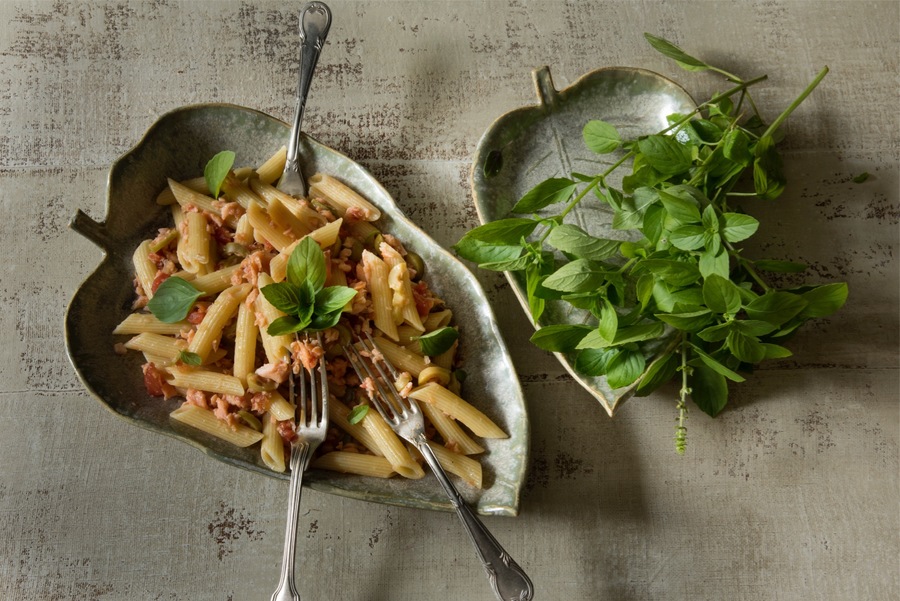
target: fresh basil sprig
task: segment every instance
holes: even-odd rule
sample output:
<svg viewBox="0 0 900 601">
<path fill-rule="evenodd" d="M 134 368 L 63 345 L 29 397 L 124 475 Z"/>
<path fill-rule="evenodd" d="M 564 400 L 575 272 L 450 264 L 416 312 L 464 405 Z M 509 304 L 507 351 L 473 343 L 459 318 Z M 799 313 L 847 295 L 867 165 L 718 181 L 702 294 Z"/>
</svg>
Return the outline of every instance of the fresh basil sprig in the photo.
<svg viewBox="0 0 900 601">
<path fill-rule="evenodd" d="M 338 323 L 342 310 L 356 296 L 356 290 L 345 286 L 337 286 L 325 287 L 326 273 L 325 256 L 318 244 L 311 238 L 307 237 L 302 239 L 292 252 L 288 260 L 286 281 L 270 284 L 260 289 L 265 298 L 275 307 L 286 314 L 269 324 L 267 331 L 270 335 L 290 334 L 301 331 L 320 331 L 333 327 Z"/>
<path fill-rule="evenodd" d="M 197 289 L 184 279 L 177 277 L 169 277 L 161 283 L 146 306 L 156 318 L 166 323 L 174 323 L 185 319 L 197 300 L 203 293 Z"/>
<path fill-rule="evenodd" d="M 776 289 L 762 274 L 803 272 L 803 264 L 770 259 L 750 260 L 738 245 L 757 233 L 760 223 L 737 204 L 746 199 L 775 200 L 787 185 L 781 158 L 774 145 L 780 137 L 779 126 L 827 74 L 827 66 L 772 123 L 766 126 L 749 91 L 766 76 L 745 80 L 696 58 L 666 40 L 645 33 L 650 45 L 689 71 L 714 71 L 734 84 L 687 114 L 669 115 L 666 129 L 634 140 L 625 140 L 613 124 L 594 119 L 583 128 L 584 145 L 599 156 L 619 152 L 608 169 L 594 176 L 572 173 L 571 178 L 555 177 L 537 184 L 512 208 L 512 214 L 542 213 L 497 220 L 471 230 L 453 247 L 460 256 L 486 269 L 518 272 L 524 280 L 532 318 L 538 322 L 548 303 L 565 303 L 590 314 L 584 325 L 547 325 L 530 338 L 541 349 L 569 354 L 579 374 L 605 377 L 612 388 L 636 385 L 636 395 L 646 395 L 677 376 L 681 381 L 675 442 L 678 453 L 684 453 L 688 397 L 707 414 L 715 416 L 728 404 L 728 381 L 741 382 L 749 368 L 763 360 L 791 356 L 782 344 L 804 321 L 833 314 L 845 303 L 849 289 L 842 283 Z M 599 201 L 612 209 L 611 227 L 629 241 L 601 239 L 563 220 L 578 203 Z M 669 343 L 652 357 L 646 343 L 662 338 Z M 611 174 L 627 169 L 619 187 L 611 183 Z"/>
</svg>

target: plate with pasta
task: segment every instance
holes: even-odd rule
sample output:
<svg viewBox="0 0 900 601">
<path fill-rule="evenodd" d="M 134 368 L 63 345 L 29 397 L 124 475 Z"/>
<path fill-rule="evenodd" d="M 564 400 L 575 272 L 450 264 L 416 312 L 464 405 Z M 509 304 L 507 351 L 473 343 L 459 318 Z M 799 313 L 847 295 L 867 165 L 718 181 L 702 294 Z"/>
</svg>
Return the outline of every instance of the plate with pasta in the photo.
<svg viewBox="0 0 900 601">
<path fill-rule="evenodd" d="M 108 178 L 106 222 L 98 223 L 79 210 L 71 226 L 104 250 L 102 262 L 73 295 L 66 316 L 66 344 L 72 364 L 87 389 L 110 410 L 140 426 L 185 441 L 218 460 L 268 476 L 288 478 L 285 460 L 293 431 L 287 373 L 325 357 L 330 391 L 330 430 L 304 481 L 323 492 L 371 501 L 431 509 L 452 509 L 438 483 L 422 467 L 422 458 L 397 439 L 375 411 L 368 411 L 368 385 L 353 374 L 341 349 L 355 334 L 372 333 L 379 351 L 400 369 L 399 391 L 418 399 L 428 420 L 428 433 L 464 496 L 481 514 L 516 515 L 527 464 L 530 427 L 518 378 L 483 291 L 468 269 L 403 215 L 387 191 L 360 164 L 306 136 L 300 150 L 310 192 L 302 200 L 282 194 L 275 186 L 284 164 L 288 125 L 263 113 L 235 105 L 211 104 L 179 108 L 160 117 L 136 146 L 113 164 Z M 291 308 L 304 293 L 314 294 L 308 313 L 295 315 Z M 315 285 L 296 274 L 306 274 L 305 259 L 320 267 Z M 316 331 L 316 338 L 294 332 Z"/>
</svg>

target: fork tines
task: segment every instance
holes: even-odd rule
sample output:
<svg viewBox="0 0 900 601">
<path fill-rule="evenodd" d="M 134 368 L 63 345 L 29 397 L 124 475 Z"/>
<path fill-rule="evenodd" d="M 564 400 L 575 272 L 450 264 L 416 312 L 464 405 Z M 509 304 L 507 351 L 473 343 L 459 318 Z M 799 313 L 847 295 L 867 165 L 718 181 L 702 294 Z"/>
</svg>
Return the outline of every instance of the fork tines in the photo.
<svg viewBox="0 0 900 601">
<path fill-rule="evenodd" d="M 318 381 L 314 373 L 307 374 L 307 370 L 303 367 L 299 370 L 300 386 L 300 396 L 298 426 L 308 426 L 317 424 L 320 420 L 319 411 L 319 406 L 321 402 L 321 418 L 327 418 L 328 393 L 327 373 L 324 354 L 319 360 L 318 367 L 319 374 Z M 293 368 L 289 372 L 289 386 L 290 402 L 295 405 L 295 385 Z M 320 346 L 322 345 L 322 335 L 317 333 L 317 339 Z M 307 384 L 307 377 L 311 380 Z M 308 404 L 310 409 L 307 411 Z"/>
<path fill-rule="evenodd" d="M 368 333 L 363 333 L 352 342 L 344 347 L 347 357 L 356 373 L 361 379 L 370 378 L 379 394 L 373 395 L 372 402 L 376 409 L 387 422 L 395 424 L 409 415 L 418 413 L 418 408 L 414 401 L 405 402 L 396 390 L 393 383 L 399 376 L 398 372 L 376 346 L 374 341 Z M 369 361 L 356 346 L 361 345 L 369 357 Z M 377 374 L 371 369 L 370 365 L 375 368 Z"/>
</svg>

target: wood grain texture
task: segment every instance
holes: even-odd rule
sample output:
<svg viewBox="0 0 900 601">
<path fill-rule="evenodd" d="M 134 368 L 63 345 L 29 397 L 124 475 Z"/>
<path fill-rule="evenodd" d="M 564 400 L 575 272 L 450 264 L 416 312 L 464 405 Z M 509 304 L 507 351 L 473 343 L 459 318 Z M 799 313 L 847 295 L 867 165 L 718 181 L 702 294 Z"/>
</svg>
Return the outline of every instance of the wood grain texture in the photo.
<svg viewBox="0 0 900 601">
<path fill-rule="evenodd" d="M 900 519 L 897 510 L 900 371 L 898 367 L 898 226 L 900 222 L 900 118 L 896 109 L 900 7 L 895 1 L 620 2 L 331 0 L 335 20 L 315 78 L 304 125 L 311 134 L 364 164 L 390 190 L 407 214 L 447 247 L 477 222 L 467 182 L 471 156 L 482 132 L 503 112 L 535 102 L 529 70 L 547 64 L 560 88 L 601 65 L 641 66 L 673 77 L 699 99 L 722 87 L 720 79 L 681 71 L 643 42 L 642 31 L 653 32 L 737 73 L 770 77 L 755 99 L 773 118 L 826 63 L 832 73 L 785 125 L 788 190 L 777 202 L 744 207 L 764 223 L 749 252 L 810 263 L 813 279 L 850 282 L 851 298 L 840 314 L 812 324 L 791 341 L 794 357 L 766 365 L 748 384 L 734 388 L 731 407 L 714 421 L 694 410 L 689 417 L 689 452 L 682 459 L 673 453 L 674 389 L 629 402 L 614 421 L 548 355 L 528 345 L 529 326 L 502 275 L 480 272 L 524 385 L 533 427 L 531 468 L 519 518 L 486 521 L 535 582 L 538 600 L 766 599 L 795 600 L 893 599 L 899 596 Z M 266 600 L 277 583 L 287 484 L 224 466 L 185 446 L 118 421 L 85 393 L 67 361 L 61 337 L 66 302 L 101 254 L 66 227 L 77 208 L 103 219 L 106 171 L 161 113 L 180 105 L 213 101 L 237 103 L 289 119 L 298 65 L 295 2 L 78 2 L 13 0 L 0 3 L 0 244 L 6 258 L 0 270 L 0 420 L 7 425 L 0 440 L 0 599 Z M 491 598 L 480 567 L 454 516 L 347 501 L 310 491 L 304 494 L 297 579 L 305 598 L 348 601 L 467 600 Z M 416 572 L 416 578 L 398 576 L 398 564 Z M 872 175 L 864 184 L 851 182 L 862 171 Z"/>
</svg>

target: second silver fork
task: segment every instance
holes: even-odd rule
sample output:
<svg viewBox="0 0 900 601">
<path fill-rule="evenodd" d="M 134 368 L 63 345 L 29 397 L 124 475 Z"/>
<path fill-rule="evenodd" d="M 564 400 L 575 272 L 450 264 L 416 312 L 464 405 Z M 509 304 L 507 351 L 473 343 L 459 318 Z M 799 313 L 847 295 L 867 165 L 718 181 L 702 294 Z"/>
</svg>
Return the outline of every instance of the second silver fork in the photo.
<svg viewBox="0 0 900 601">
<path fill-rule="evenodd" d="M 289 489 L 289 498 L 282 566 L 278 587 L 271 597 L 271 601 L 299 601 L 300 598 L 295 586 L 294 574 L 297 531 L 303 475 L 314 452 L 325 439 L 328 428 L 328 386 L 324 354 L 320 359 L 317 368 L 309 373 L 302 366 L 299 373 L 300 387 L 299 417 L 296 426 L 296 438 L 291 445 L 290 464 L 291 473 Z M 293 371 L 290 373 L 290 400 L 293 405 L 295 401 L 295 384 Z M 322 343 L 321 333 L 317 337 L 320 347 Z"/>
<path fill-rule="evenodd" d="M 492 588 L 497 598 L 502 601 L 530 601 L 533 597 L 533 584 L 522 568 L 515 562 L 466 503 L 449 478 L 430 447 L 424 431 L 424 417 L 415 399 L 401 397 L 393 384 L 399 374 L 386 358 L 381 356 L 368 362 L 352 342 L 344 347 L 345 353 L 361 381 L 369 377 L 379 393 L 372 396 L 372 405 L 399 436 L 415 445 L 427 462 L 451 501 L 465 527 L 486 571 Z M 365 339 L 358 339 L 357 343 L 362 345 L 369 355 L 381 355 L 370 336 L 365 333 Z M 371 371 L 370 364 L 374 366 L 377 373 Z"/>
</svg>

